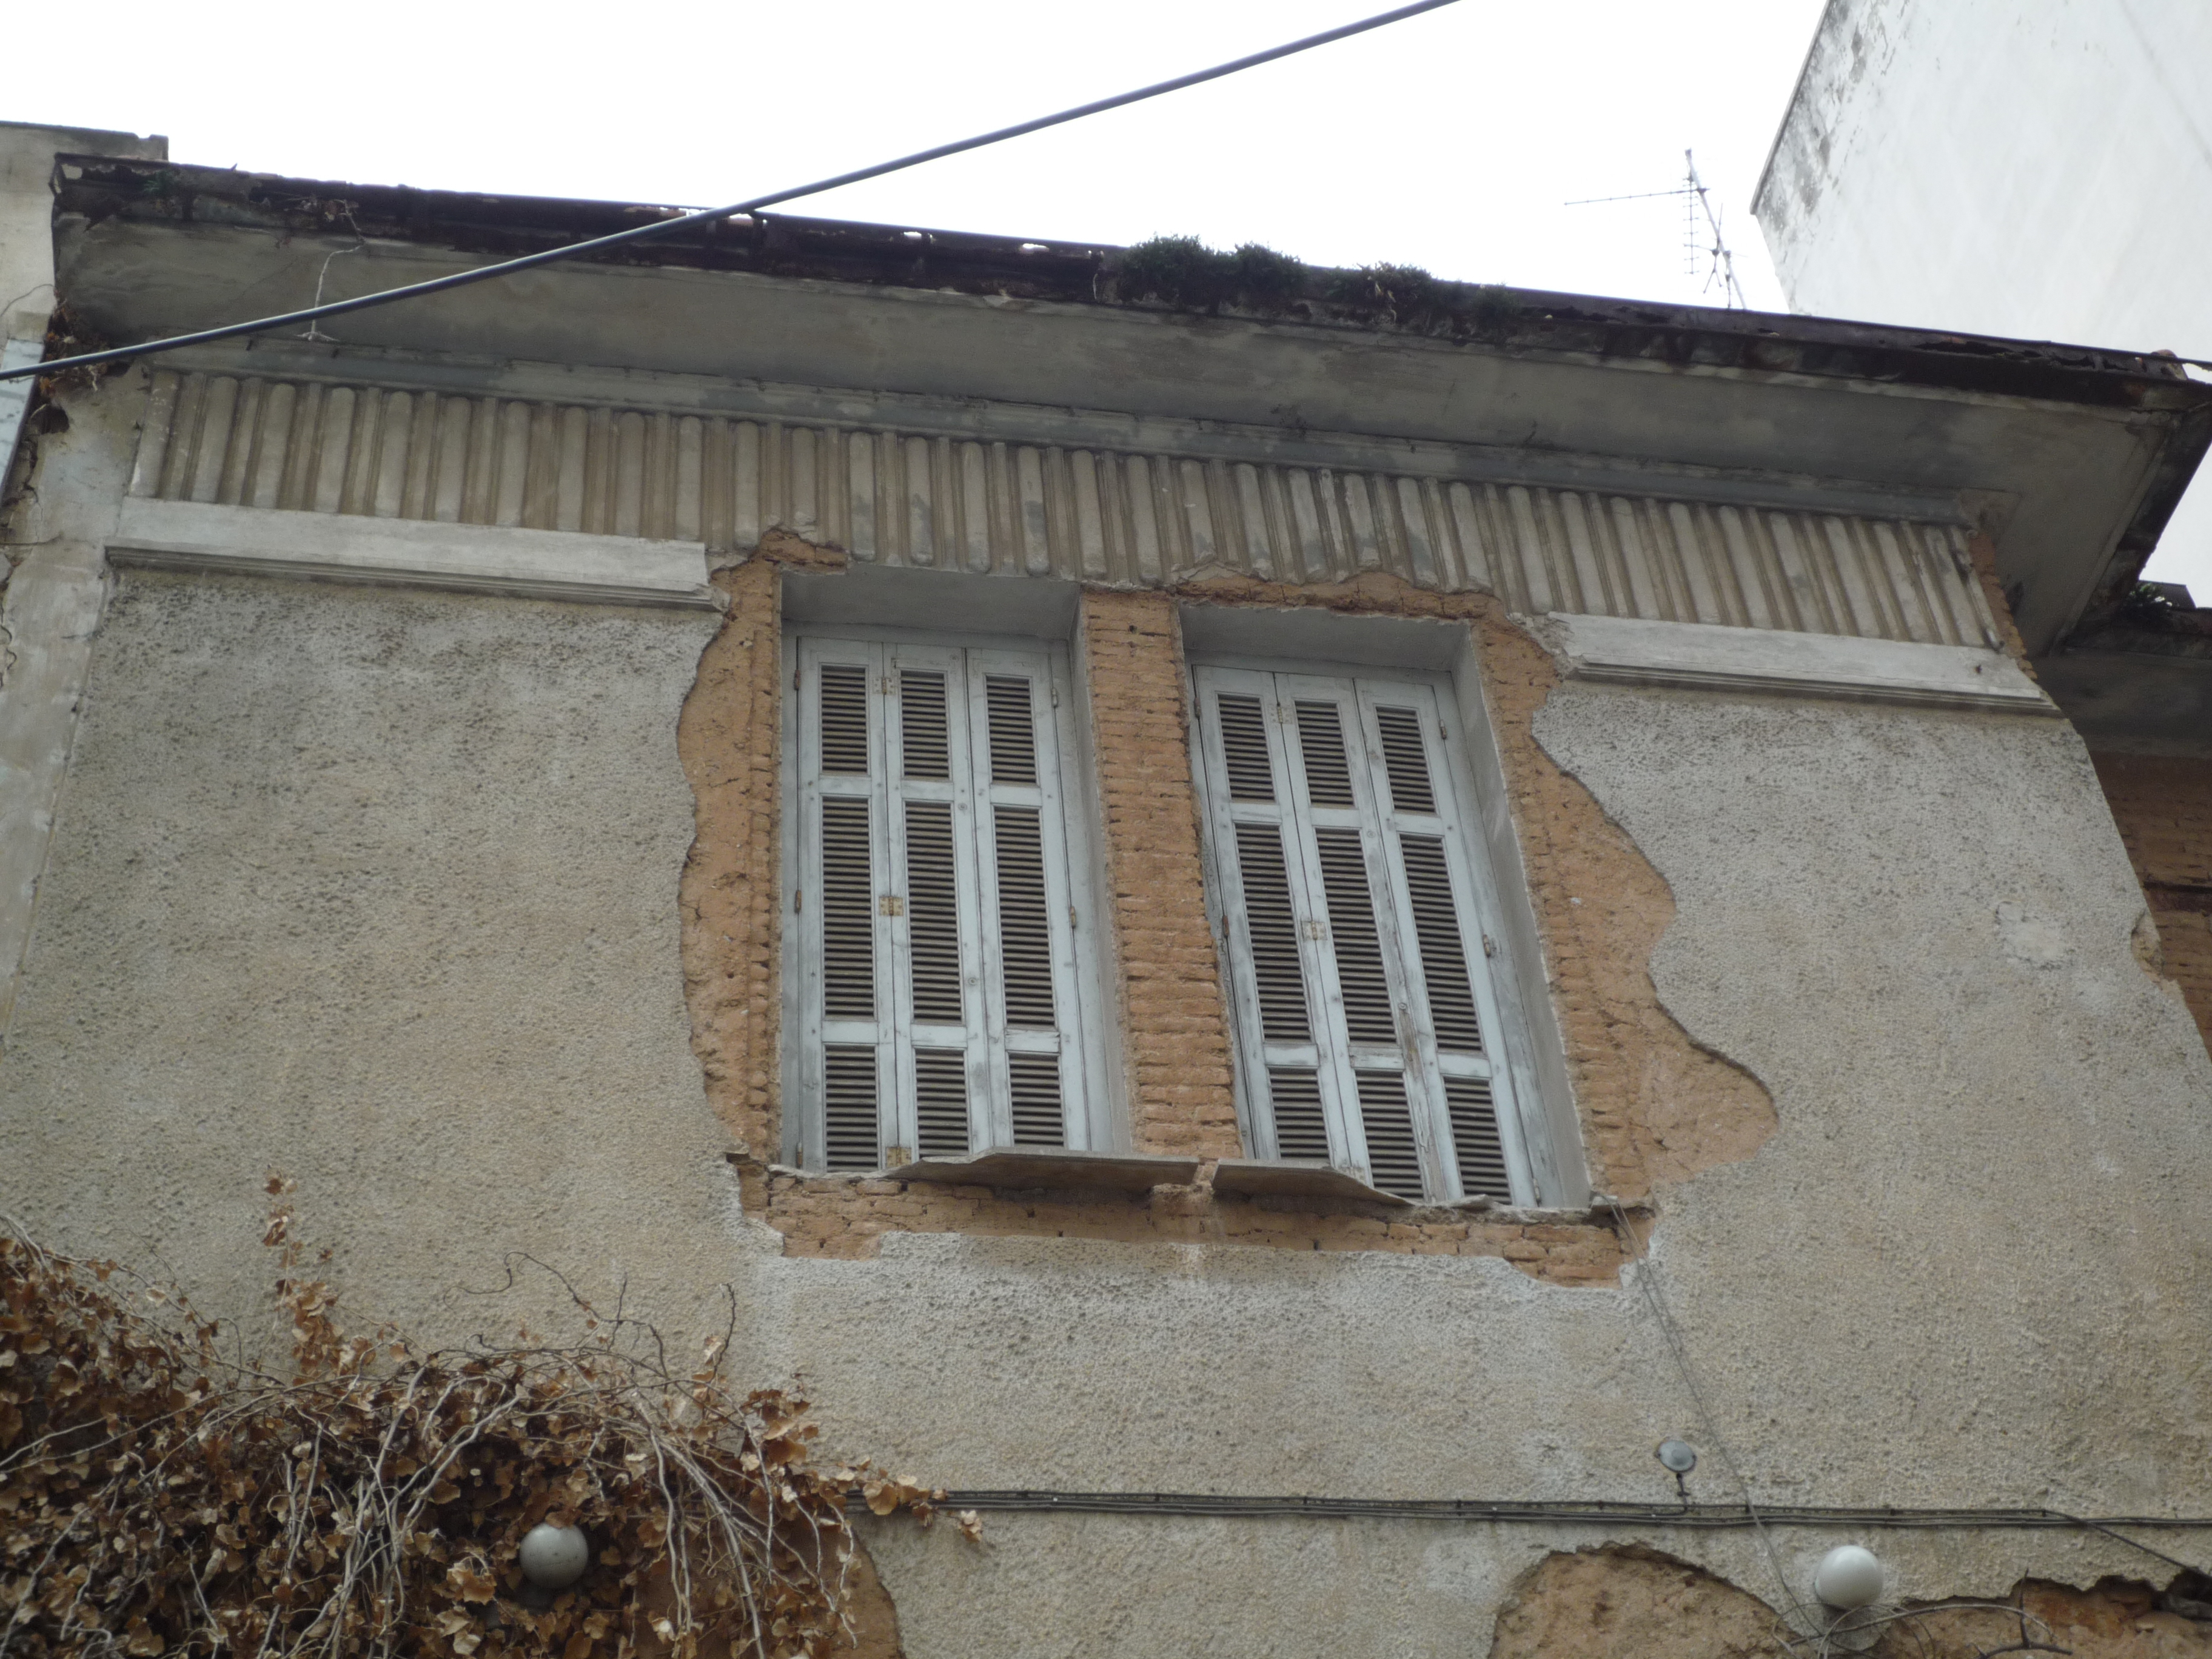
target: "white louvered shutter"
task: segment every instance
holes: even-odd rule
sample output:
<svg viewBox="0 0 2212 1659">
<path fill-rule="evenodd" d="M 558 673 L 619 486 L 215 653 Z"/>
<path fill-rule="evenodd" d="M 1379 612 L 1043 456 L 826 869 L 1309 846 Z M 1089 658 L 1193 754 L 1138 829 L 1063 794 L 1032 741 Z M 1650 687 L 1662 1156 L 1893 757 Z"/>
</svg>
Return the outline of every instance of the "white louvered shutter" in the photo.
<svg viewBox="0 0 2212 1659">
<path fill-rule="evenodd" d="M 1407 1199 L 1440 1202 L 1477 1194 L 1534 1202 L 1503 1066 L 1492 1064 L 1496 1013 L 1469 860 L 1474 845 L 1447 756 L 1437 694 L 1423 684 L 1200 668 L 1195 673 L 1212 856 L 1235 986 L 1241 1072 L 1256 1156 L 1328 1162 Z"/>
<path fill-rule="evenodd" d="M 799 652 L 799 880 L 801 1091 L 820 1107 L 801 1138 L 805 1159 L 817 1168 L 866 1170 L 1008 1146 L 1086 1146 L 1090 1126 L 1058 720 L 1049 664 L 1041 653 L 805 640 Z"/>
</svg>

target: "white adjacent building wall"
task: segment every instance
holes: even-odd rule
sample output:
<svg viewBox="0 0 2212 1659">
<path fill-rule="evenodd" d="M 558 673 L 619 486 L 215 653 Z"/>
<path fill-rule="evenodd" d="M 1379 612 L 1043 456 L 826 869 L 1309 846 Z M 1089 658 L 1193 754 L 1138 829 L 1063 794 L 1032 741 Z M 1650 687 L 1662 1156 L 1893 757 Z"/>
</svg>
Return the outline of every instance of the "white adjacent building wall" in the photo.
<svg viewBox="0 0 2212 1659">
<path fill-rule="evenodd" d="M 1819 315 L 2212 357 L 2212 6 L 2201 0 L 1830 0 L 1755 199 L 1755 210 L 1792 309 Z M 2147 574 L 2191 584 L 2200 604 L 2212 599 L 2212 489 L 2199 480 L 2172 521 Z"/>
</svg>

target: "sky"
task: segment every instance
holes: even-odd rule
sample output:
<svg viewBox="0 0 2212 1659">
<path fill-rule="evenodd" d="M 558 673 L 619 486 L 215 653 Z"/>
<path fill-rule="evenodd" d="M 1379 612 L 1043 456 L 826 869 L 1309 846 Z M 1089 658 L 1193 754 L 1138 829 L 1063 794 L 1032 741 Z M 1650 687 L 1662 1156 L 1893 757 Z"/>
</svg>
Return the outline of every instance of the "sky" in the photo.
<svg viewBox="0 0 2212 1659">
<path fill-rule="evenodd" d="M 107 0 L 102 37 L 125 45 L 92 73 L 21 81 L 0 104 L 0 118 L 164 132 L 177 160 L 335 180 L 708 205 L 796 184 L 1194 70 L 1386 9 L 1389 0 L 1129 0 L 1093 9 L 1012 0 L 847 0 L 837 5 L 669 0 L 488 6 L 477 0 L 383 0 L 373 15 L 254 0 Z M 1675 198 L 1566 209 L 1566 200 L 1672 189 L 1693 149 L 1753 305 L 1783 306 L 1747 204 L 1817 20 L 1820 0 L 1459 0 L 1459 4 L 1214 84 L 799 204 L 787 212 L 1110 244 L 1188 233 L 1221 247 L 1255 240 L 1316 264 L 1418 264 L 1441 276 L 1661 300 L 1720 299 L 1685 271 L 1682 203 Z"/>
<path fill-rule="evenodd" d="M 0 104 L 0 118 L 164 132 L 176 160 L 341 181 L 711 206 L 797 184 L 1188 71 L 1385 9 L 1389 0 L 1122 0 L 1091 9 L 1018 0 L 844 0 L 837 5 L 669 0 L 490 6 L 479 0 L 385 0 L 369 15 L 256 0 L 105 0 L 102 37 L 122 45 L 94 71 L 19 79 Z M 1207 86 L 786 207 L 788 212 L 1110 245 L 1188 234 L 1221 248 L 1255 240 L 1317 264 L 1411 264 L 1443 277 L 1668 301 L 1723 303 L 1708 258 L 1688 257 L 1680 197 L 1568 206 L 1570 202 L 1674 190 L 1692 151 L 1750 305 L 1788 308 L 1748 207 L 1821 9 L 1821 0 L 1463 0 L 1432 13 Z M 2173 570 L 2163 548 L 2153 570 L 2212 586 L 2212 568 Z"/>
</svg>

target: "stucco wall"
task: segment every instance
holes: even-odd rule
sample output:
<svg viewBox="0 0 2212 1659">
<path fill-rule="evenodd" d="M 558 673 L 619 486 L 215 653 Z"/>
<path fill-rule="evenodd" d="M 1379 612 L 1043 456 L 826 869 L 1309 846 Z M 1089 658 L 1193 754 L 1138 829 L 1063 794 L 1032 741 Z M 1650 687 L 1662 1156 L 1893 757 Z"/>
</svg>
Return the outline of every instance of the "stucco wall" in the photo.
<svg viewBox="0 0 2212 1659">
<path fill-rule="evenodd" d="M 559 1317 L 543 1279 L 496 1298 L 505 1252 L 528 1249 L 599 1295 L 617 1282 L 687 1342 L 723 1283 L 733 1286 L 745 1371 L 801 1382 L 820 1403 L 829 1443 L 951 1485 L 1417 1497 L 1664 1498 L 1653 1442 L 1705 1436 L 1632 1271 L 1620 1288 L 1544 1285 L 1498 1260 L 893 1233 L 872 1261 L 789 1256 L 769 1229 L 744 1218 L 689 1039 L 678 962 L 678 882 L 695 822 L 675 736 L 711 617 L 238 579 L 127 574 L 103 625 L 0 1091 L 0 1201 L 60 1247 L 112 1253 L 179 1277 L 212 1312 L 258 1316 L 260 1176 L 272 1164 L 297 1176 L 306 1233 L 332 1244 L 351 1304 L 444 1340 Z M 1661 999 L 1698 1041 L 1749 1068 L 1772 1093 L 1780 1125 L 1754 1155 L 1662 1189 L 1655 1271 L 1731 1449 L 1762 1497 L 1826 1504 L 2047 1504 L 2087 1511 L 2196 1510 L 2208 1471 L 2197 1377 L 2210 1329 L 2198 1195 L 2212 1176 L 2212 1066 L 2185 1007 L 2130 950 L 2142 899 L 2079 740 L 2051 720 L 1567 684 L 1551 691 L 1534 731 L 1658 868 L 1678 908 L 1651 964 Z M 1003 1516 L 980 1554 L 950 1534 L 878 1528 L 874 1542 L 914 1659 L 978 1653 L 1484 1651 L 1498 1602 L 1547 1548 L 1600 1541 L 1589 1530 Z M 2117 1544 L 2057 1533 L 1879 1540 L 1907 1594 L 1999 1593 L 2029 1572 L 2078 1583 L 2143 1566 Z M 1748 1534 L 1651 1537 L 1771 1601 L 1781 1597 Z M 1826 1536 L 1789 1533 L 1782 1552 L 1801 1586 Z M 1711 1446 L 1697 1494 L 1735 1497 Z"/>
<path fill-rule="evenodd" d="M 734 1196 L 688 1049 L 674 912 L 677 877 L 690 840 L 691 794 L 675 762 L 673 719 L 712 617 L 456 597 L 331 585 L 129 572 L 101 626 L 0 1082 L 6 1206 L 42 1234 L 171 1273 L 228 1317 L 259 1305 L 269 1268 L 252 1238 L 267 1168 L 299 1179 L 303 1211 L 367 1313 L 391 1311 L 448 1337 L 512 1324 L 463 1289 L 501 1283 L 504 1252 L 532 1249 L 602 1284 L 629 1270 L 657 1290 L 716 1282 Z"/>
</svg>

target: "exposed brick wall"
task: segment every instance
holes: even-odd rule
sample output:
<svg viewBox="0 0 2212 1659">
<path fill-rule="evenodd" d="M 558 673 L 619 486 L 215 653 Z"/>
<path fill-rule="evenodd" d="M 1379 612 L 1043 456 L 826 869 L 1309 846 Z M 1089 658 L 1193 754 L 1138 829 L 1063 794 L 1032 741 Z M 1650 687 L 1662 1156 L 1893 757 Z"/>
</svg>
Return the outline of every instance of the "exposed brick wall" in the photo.
<svg viewBox="0 0 2212 1659">
<path fill-rule="evenodd" d="M 1513 1215 L 1216 1194 L 1202 1164 L 1197 1184 L 1139 1194 L 996 1192 L 988 1188 L 800 1174 L 773 1167 L 781 1146 L 779 975 L 781 939 L 781 565 L 839 568 L 840 556 L 782 537 L 717 581 L 730 600 L 726 625 L 706 653 L 679 731 L 679 747 L 698 797 L 698 836 L 684 877 L 684 965 L 695 1039 L 712 1103 L 732 1132 L 747 1212 L 784 1233 L 791 1255 L 871 1256 L 885 1231 L 922 1231 L 1229 1243 L 1280 1249 L 1498 1255 L 1534 1276 L 1561 1284 L 1615 1282 L 1623 1248 L 1611 1226 Z M 1658 1004 L 1647 963 L 1674 910 L 1665 884 L 1579 783 L 1558 768 L 1534 741 L 1529 723 L 1557 682 L 1552 659 L 1487 597 L 1434 595 L 1378 574 L 1342 585 L 1297 588 L 1231 578 L 1194 584 L 1180 596 L 1216 602 L 1322 606 L 1346 612 L 1455 618 L 1475 629 L 1595 1185 L 1638 1205 L 1656 1185 L 1753 1152 L 1775 1122 L 1765 1091 L 1739 1069 L 1698 1048 Z M 1091 718 L 1129 1110 L 1136 1148 L 1209 1159 L 1240 1153 L 1217 950 L 1206 919 L 1176 595 L 1096 592 L 1085 595 L 1079 649 Z"/>
<path fill-rule="evenodd" d="M 2158 928 L 2165 972 L 2176 981 L 2209 1045 L 2212 1043 L 2212 759 L 2102 754 L 2091 756 Z"/>
<path fill-rule="evenodd" d="M 1614 1283 L 1625 1255 L 1620 1237 L 1613 1227 L 1358 1205 L 1319 1210 L 1294 1200 L 1248 1200 L 1216 1194 L 1210 1186 L 1162 1187 L 1129 1198 L 1088 1193 L 1000 1193 L 987 1187 L 800 1174 L 739 1163 L 747 1212 L 763 1216 L 786 1237 L 786 1255 L 861 1258 L 875 1255 L 881 1235 L 892 1231 L 1065 1237 L 1142 1243 L 1229 1243 L 1301 1250 L 1499 1256 L 1534 1278 L 1569 1285 Z M 1629 1212 L 1640 1237 L 1649 1224 L 1647 1212 Z"/>
<path fill-rule="evenodd" d="M 1120 972 L 1121 1018 L 1133 1143 L 1140 1152 L 1212 1158 L 1237 1156 L 1240 1148 L 1217 950 L 1206 916 L 1195 795 L 1188 744 L 1188 708 L 1176 606 L 1165 594 L 1094 592 L 1085 595 L 1083 637 L 1115 941 Z"/>
<path fill-rule="evenodd" d="M 714 579 L 730 603 L 724 627 L 705 652 L 678 725 L 678 751 L 695 793 L 696 832 L 680 885 L 684 969 L 695 1052 L 700 1060 L 710 1104 L 744 1152 L 767 1158 L 779 1155 L 781 881 L 780 860 L 781 594 L 779 567 L 771 560 L 757 558 Z"/>
</svg>

